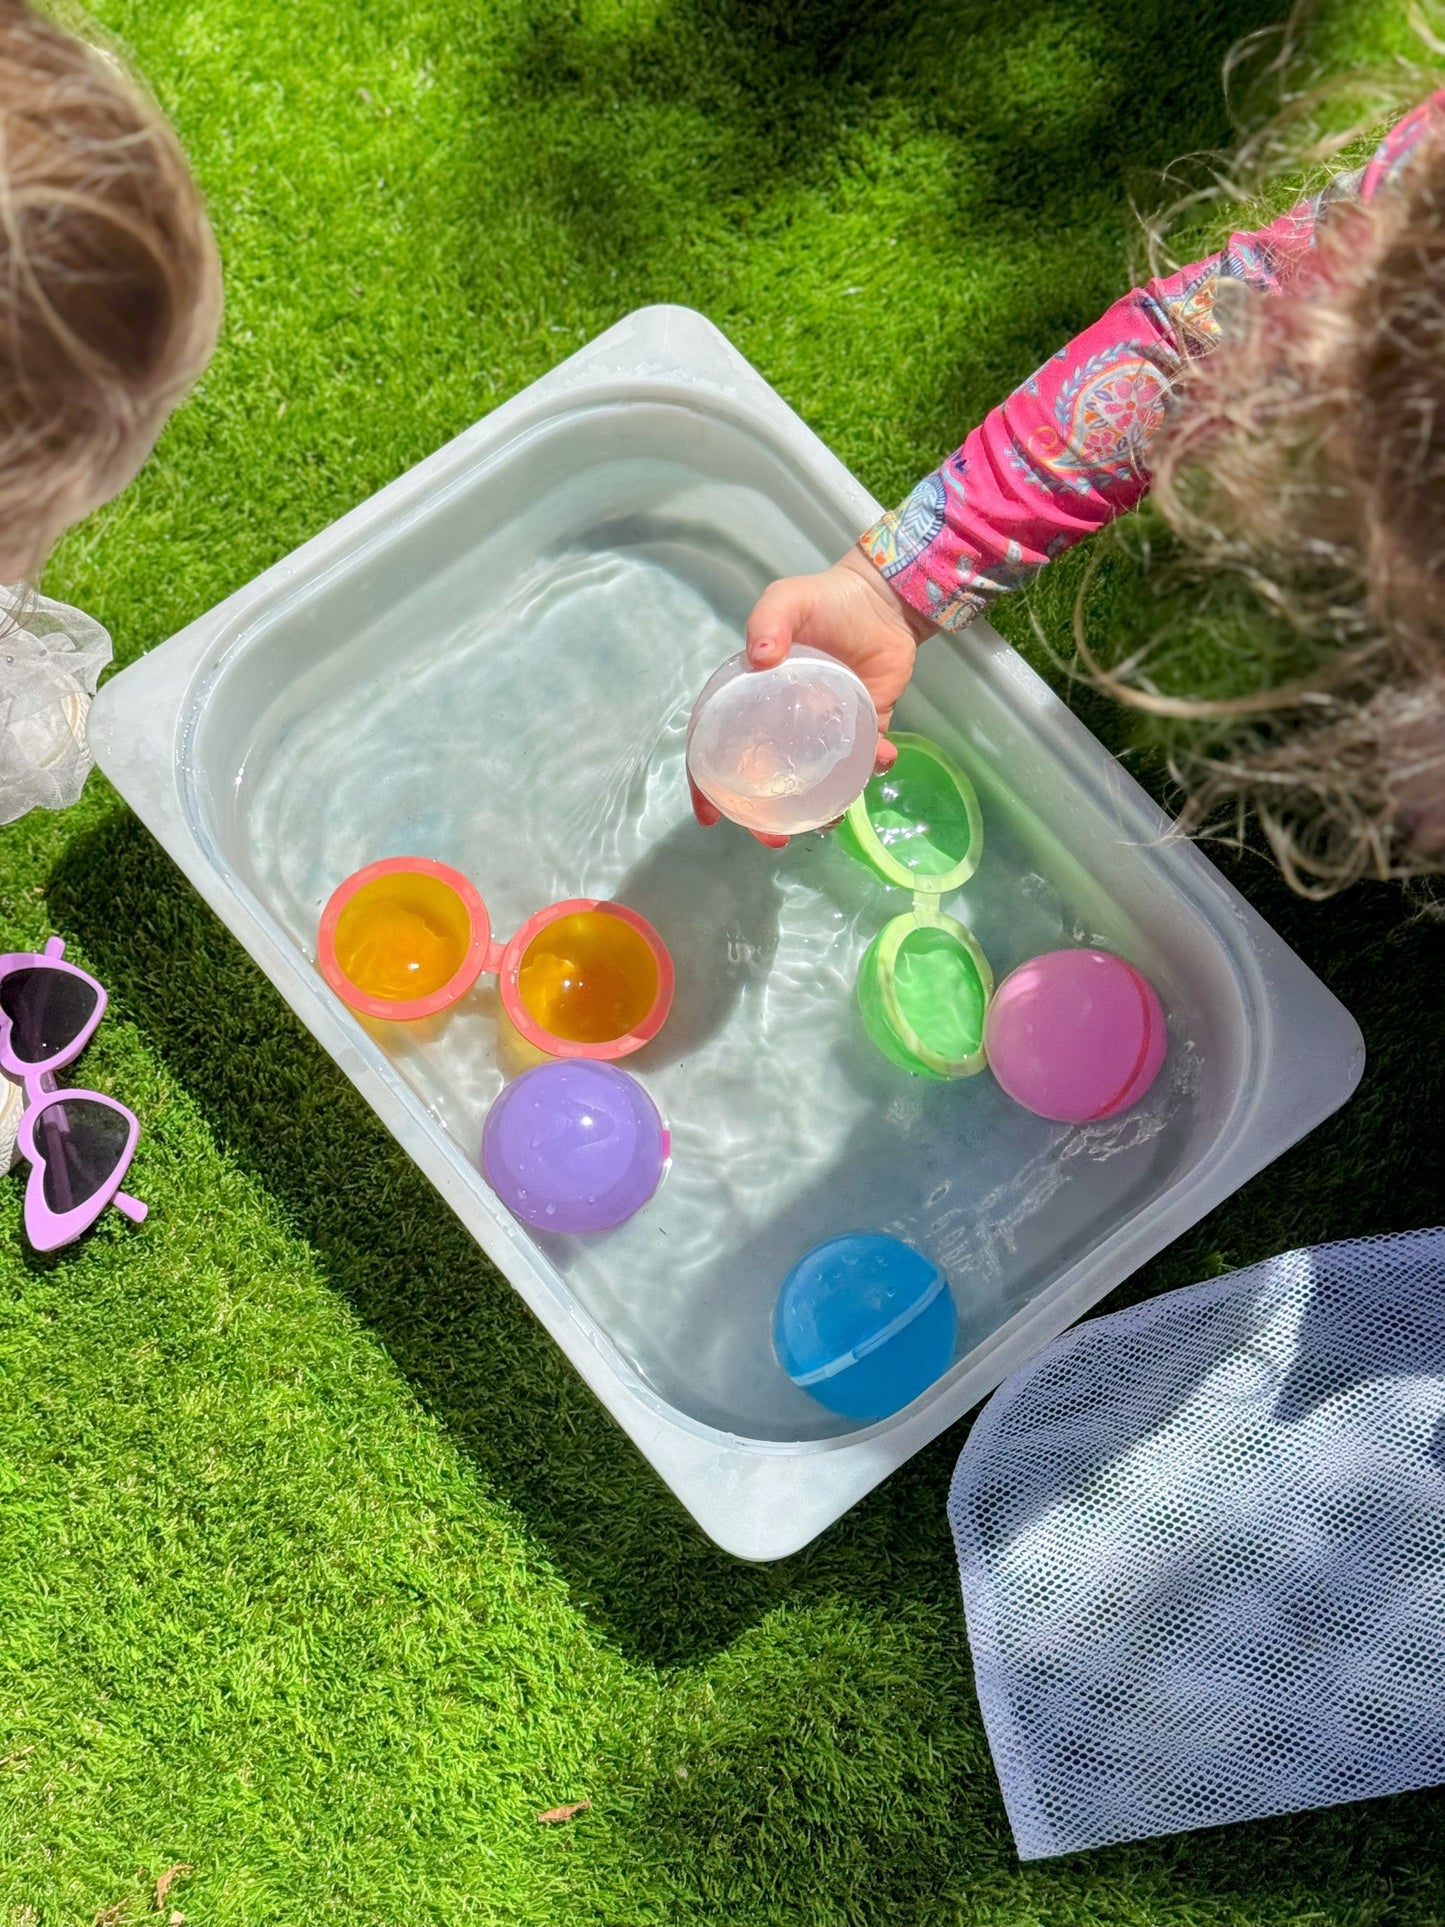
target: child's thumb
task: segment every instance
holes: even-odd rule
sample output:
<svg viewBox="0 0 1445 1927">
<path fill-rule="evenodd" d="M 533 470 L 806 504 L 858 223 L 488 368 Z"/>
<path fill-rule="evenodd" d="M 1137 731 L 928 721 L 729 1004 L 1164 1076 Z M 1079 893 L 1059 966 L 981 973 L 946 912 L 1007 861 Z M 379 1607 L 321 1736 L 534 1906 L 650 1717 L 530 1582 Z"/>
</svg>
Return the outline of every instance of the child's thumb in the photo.
<svg viewBox="0 0 1445 1927">
<path fill-rule="evenodd" d="M 787 578 L 772 583 L 763 593 L 750 614 L 746 629 L 746 654 L 753 669 L 773 668 L 785 659 L 793 643 L 795 629 L 806 612 L 805 579 Z"/>
</svg>

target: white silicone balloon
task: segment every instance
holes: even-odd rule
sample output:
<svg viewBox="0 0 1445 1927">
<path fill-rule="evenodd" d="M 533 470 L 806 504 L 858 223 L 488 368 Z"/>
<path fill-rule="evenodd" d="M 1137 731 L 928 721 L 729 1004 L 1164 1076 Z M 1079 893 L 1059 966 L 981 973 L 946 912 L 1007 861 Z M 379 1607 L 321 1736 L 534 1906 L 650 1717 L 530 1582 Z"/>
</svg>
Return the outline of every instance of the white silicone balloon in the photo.
<svg viewBox="0 0 1445 1927">
<path fill-rule="evenodd" d="M 752 671 L 741 653 L 724 664 L 706 684 L 694 708 L 688 731 L 687 766 L 696 788 L 726 817 L 748 829 L 784 837 L 818 829 L 839 818 L 865 787 L 874 769 L 878 729 L 876 711 L 864 683 L 846 666 L 820 651 L 798 646 L 774 669 Z"/>
</svg>

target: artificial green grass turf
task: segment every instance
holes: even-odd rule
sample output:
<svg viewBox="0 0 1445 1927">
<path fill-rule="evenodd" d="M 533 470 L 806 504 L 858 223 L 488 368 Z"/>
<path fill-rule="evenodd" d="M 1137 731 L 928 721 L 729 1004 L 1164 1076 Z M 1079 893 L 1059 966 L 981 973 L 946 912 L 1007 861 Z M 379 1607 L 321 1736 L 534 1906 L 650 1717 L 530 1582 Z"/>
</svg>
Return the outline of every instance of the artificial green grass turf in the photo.
<svg viewBox="0 0 1445 1927">
<path fill-rule="evenodd" d="M 772 1569 L 746 1569 L 708 1548 L 413 1170 L 99 778 L 75 810 L 0 832 L 0 943 L 27 948 L 58 928 L 115 993 L 86 1074 L 143 1116 L 134 1186 L 154 1207 L 142 1233 L 114 1221 L 58 1259 L 25 1251 L 16 1182 L 0 1185 L 0 1919 L 12 1927 L 143 1915 L 151 1877 L 176 1860 L 196 1869 L 167 1899 L 195 1926 L 343 1923 L 1020 1923 L 1386 1922 L 1415 1927 L 1445 1918 L 1440 1796 L 1427 1794 L 1020 1869 L 1013 1857 L 972 1694 L 942 1500 L 963 1427 L 934 1445 L 805 1554 Z M 1227 44 L 1282 11 L 1270 0 L 1197 8 L 1151 0 L 844 6 L 836 0 L 588 0 L 577 6 L 498 0 L 106 0 L 101 11 L 172 111 L 212 201 L 227 263 L 231 315 L 217 365 L 135 489 L 68 542 L 48 584 L 108 622 L 123 660 L 152 645 L 632 307 L 662 299 L 708 312 L 879 495 L 894 498 L 996 398 L 1126 285 L 1135 198 L 1179 151 L 1228 138 L 1217 77 Z M 1373 1058 L 1357 1101 L 1130 1284 L 1115 1303 L 1308 1241 L 1438 1220 L 1442 937 L 1379 889 L 1311 909 L 1248 860 L 1235 877 L 1360 1016 Z M 1396 12 L 1338 5 L 1321 17 L 1319 44 L 1336 70 L 1406 44 Z M 1057 569 L 1033 598 L 1044 628 L 1063 637 L 1073 578 Z M 589 1797 L 594 1806 L 569 1828 L 537 1828 L 537 1809 Z M 1115 569 L 1094 598 L 1101 621 L 1131 586 Z M 1088 718 L 1125 749 L 1127 724 L 1094 703 Z M 1026 643 L 1030 613 L 1014 601 L 998 623 Z"/>
</svg>

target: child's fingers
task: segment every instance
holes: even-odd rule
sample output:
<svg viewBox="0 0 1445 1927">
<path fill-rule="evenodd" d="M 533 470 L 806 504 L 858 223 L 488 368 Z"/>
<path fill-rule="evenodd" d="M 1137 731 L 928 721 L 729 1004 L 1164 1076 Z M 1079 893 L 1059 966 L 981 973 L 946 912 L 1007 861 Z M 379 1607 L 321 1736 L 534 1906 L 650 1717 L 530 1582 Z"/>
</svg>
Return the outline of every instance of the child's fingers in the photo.
<svg viewBox="0 0 1445 1927">
<path fill-rule="evenodd" d="M 695 818 L 702 827 L 714 827 L 721 819 L 721 812 L 702 794 L 689 774 L 688 781 L 691 804 Z M 758 842 L 769 848 L 779 849 L 787 847 L 788 837 L 774 836 L 758 832 L 752 832 Z"/>
<path fill-rule="evenodd" d="M 788 578 L 774 582 L 764 591 L 749 616 L 746 631 L 746 651 L 750 665 L 756 669 L 773 668 L 785 659 L 791 646 L 795 629 L 806 613 L 809 600 L 806 578 Z"/>
<path fill-rule="evenodd" d="M 688 783 L 693 813 L 699 824 L 704 827 L 713 827 L 720 821 L 720 812 L 699 790 L 689 774 Z"/>
<path fill-rule="evenodd" d="M 714 827 L 721 819 L 721 812 L 700 791 L 689 774 L 688 785 L 693 812 L 698 823 L 704 827 Z M 778 849 L 787 847 L 788 838 L 752 832 L 758 841 L 766 847 Z"/>
<path fill-rule="evenodd" d="M 874 767 L 874 773 L 878 775 L 883 774 L 894 765 L 898 757 L 898 748 L 880 733 Z"/>
</svg>

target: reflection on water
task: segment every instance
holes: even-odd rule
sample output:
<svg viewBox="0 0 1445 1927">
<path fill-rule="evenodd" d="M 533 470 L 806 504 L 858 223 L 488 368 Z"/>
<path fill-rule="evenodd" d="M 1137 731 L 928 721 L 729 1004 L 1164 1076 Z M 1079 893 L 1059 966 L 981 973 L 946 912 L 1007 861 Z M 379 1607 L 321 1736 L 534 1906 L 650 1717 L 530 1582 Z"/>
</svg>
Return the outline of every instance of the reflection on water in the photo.
<svg viewBox="0 0 1445 1927">
<path fill-rule="evenodd" d="M 1037 1292 L 1070 1241 L 1109 1222 L 1151 1179 L 1190 1093 L 1189 1052 L 1176 1038 L 1169 1076 L 1128 1118 L 1074 1133 L 1028 1116 L 984 1076 L 948 1085 L 907 1078 L 864 1040 L 852 997 L 857 965 L 869 941 L 907 902 L 821 838 L 769 853 L 739 831 L 695 827 L 682 773 L 685 726 L 696 689 L 739 640 L 693 573 L 641 548 L 598 548 L 546 558 L 500 603 L 481 580 L 469 620 L 357 636 L 289 686 L 248 759 L 243 800 L 255 873 L 274 912 L 309 956 L 322 903 L 345 874 L 385 854 L 420 853 L 456 866 L 480 887 L 500 939 L 546 903 L 576 895 L 620 898 L 656 924 L 678 969 L 674 1013 L 660 1037 L 632 1061 L 672 1127 L 675 1163 L 658 1198 L 631 1223 L 598 1240 L 539 1238 L 581 1301 L 660 1394 L 696 1417 L 742 1435 L 821 1437 L 849 1428 L 792 1387 L 771 1356 L 771 1317 L 777 1283 L 809 1244 L 851 1228 L 879 1226 L 913 1239 L 947 1265 L 958 1297 L 964 1351 Z M 475 1160 L 486 1110 L 506 1079 L 534 1061 L 485 980 L 441 1025 L 390 1028 L 383 1045 L 425 1104 Z M 973 929 L 999 976 L 1028 955 L 1091 935 L 1091 911 L 1061 898 L 1044 856 L 990 809 L 985 793 L 985 856 L 977 876 L 945 906 Z"/>
</svg>

